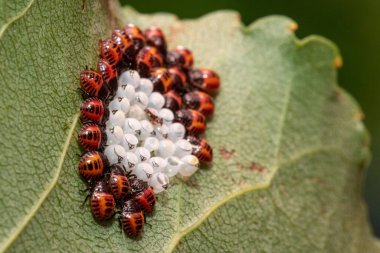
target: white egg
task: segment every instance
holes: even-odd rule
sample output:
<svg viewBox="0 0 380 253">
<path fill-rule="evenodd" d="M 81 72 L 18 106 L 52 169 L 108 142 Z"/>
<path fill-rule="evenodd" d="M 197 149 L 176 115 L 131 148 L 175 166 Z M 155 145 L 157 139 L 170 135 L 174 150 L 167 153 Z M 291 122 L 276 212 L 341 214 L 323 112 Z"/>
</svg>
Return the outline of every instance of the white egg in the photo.
<svg viewBox="0 0 380 253">
<path fill-rule="evenodd" d="M 178 157 L 174 156 L 169 156 L 171 157 L 166 158 L 167 164 L 167 166 L 161 171 L 170 177 L 176 176 L 178 172 L 183 163 L 182 162 Z"/>
<path fill-rule="evenodd" d="M 180 168 L 179 171 L 180 174 L 185 177 L 189 177 L 195 173 L 199 168 L 199 162 L 198 158 L 193 155 L 187 155 L 183 157 L 182 156 L 181 160 L 183 163 Z"/>
<path fill-rule="evenodd" d="M 106 123 L 107 128 L 112 128 L 110 127 L 118 126 L 123 127 L 125 120 L 125 113 L 122 111 L 121 110 L 114 112 L 110 112 L 109 118 L 107 122 Z"/>
<path fill-rule="evenodd" d="M 161 192 L 167 189 L 169 185 L 169 178 L 166 174 L 162 173 L 158 172 L 160 173 L 154 173 L 149 180 L 149 184 L 153 189 L 153 190 L 156 194 Z"/>
<path fill-rule="evenodd" d="M 107 158 L 110 165 L 119 163 L 123 163 L 124 159 L 126 155 L 126 151 L 125 150 L 122 146 L 118 145 L 109 145 L 111 146 L 107 146 L 104 151 L 104 154 Z"/>
<path fill-rule="evenodd" d="M 136 175 L 136 177 L 142 180 L 147 182 L 151 176 L 152 176 L 154 172 L 153 168 L 150 164 L 146 162 L 142 162 L 142 163 L 137 164 L 136 168 L 134 169 L 132 173 Z"/>
<path fill-rule="evenodd" d="M 149 97 L 149 101 L 148 106 L 151 107 L 156 108 L 154 109 L 159 110 L 163 107 L 165 103 L 165 99 L 163 95 L 161 93 L 157 92 L 152 92 Z"/>
<path fill-rule="evenodd" d="M 135 95 L 135 104 L 139 106 L 140 107 L 142 108 L 140 109 L 145 109 L 148 105 L 149 100 L 147 95 L 143 92 L 139 91 L 141 92 L 136 92 Z"/>
<path fill-rule="evenodd" d="M 154 133 L 154 128 L 152 124 L 147 120 L 141 120 L 140 122 L 141 126 L 141 130 L 140 139 L 143 140 L 147 138 L 152 136 Z"/>
<path fill-rule="evenodd" d="M 150 151 L 143 147 L 138 147 L 135 151 L 135 153 L 139 160 L 139 162 L 144 162 L 149 160 L 151 156 Z"/>
<path fill-rule="evenodd" d="M 120 75 L 118 81 L 119 87 L 123 85 L 132 85 L 135 89 L 139 86 L 140 82 L 140 76 L 138 72 L 134 70 L 127 70 Z"/>
<path fill-rule="evenodd" d="M 107 138 L 107 145 L 112 145 L 119 144 L 121 141 L 123 137 L 123 131 L 121 127 L 119 126 L 115 126 L 113 127 L 107 128 L 105 132 L 106 132 Z"/>
<path fill-rule="evenodd" d="M 171 156 L 173 156 L 175 152 L 176 148 L 175 144 L 171 141 L 167 139 L 164 139 L 160 141 L 158 151 L 158 155 L 164 158 Z"/>
<path fill-rule="evenodd" d="M 126 98 L 122 98 L 121 103 L 121 110 L 127 115 L 129 111 L 130 107 L 130 103 L 128 99 Z"/>
<path fill-rule="evenodd" d="M 181 158 L 187 155 L 190 155 L 192 152 L 193 145 L 188 141 L 184 139 L 179 139 L 175 144 L 176 148 L 175 151 L 175 155 L 180 158 Z"/>
<path fill-rule="evenodd" d="M 122 162 L 122 164 L 127 172 L 134 170 L 136 166 L 138 163 L 138 159 L 136 155 L 134 153 L 130 152 L 126 152 L 126 154 Z"/>
<path fill-rule="evenodd" d="M 156 126 L 155 129 L 155 135 L 159 140 L 166 139 L 168 136 L 169 129 L 168 128 L 166 125 L 162 125 L 160 126 Z"/>
<path fill-rule="evenodd" d="M 170 125 L 169 126 L 168 138 L 174 142 L 178 141 L 179 139 L 183 139 L 186 133 L 186 130 L 184 126 L 180 123 L 177 122 Z"/>
<path fill-rule="evenodd" d="M 139 91 L 140 91 L 144 92 L 148 97 L 153 91 L 153 84 L 150 79 L 145 78 L 141 78 L 140 81 Z"/>
<path fill-rule="evenodd" d="M 159 140 L 155 137 L 149 137 L 144 140 L 144 145 L 142 146 L 151 152 L 158 150 L 159 146 Z"/>
<path fill-rule="evenodd" d="M 124 147 L 126 151 L 134 151 L 136 148 L 138 144 L 138 138 L 134 135 L 129 133 L 125 133 L 122 138 L 122 142 L 121 142 L 123 147 Z"/>
<path fill-rule="evenodd" d="M 130 108 L 128 115 L 128 117 L 135 118 L 135 119 L 140 120 L 146 119 L 146 114 L 144 110 L 138 105 L 137 104 L 133 104 Z"/>
<path fill-rule="evenodd" d="M 159 111 L 159 116 L 163 119 L 163 123 L 167 125 L 169 125 L 173 122 L 174 118 L 174 114 L 173 113 L 170 109 L 164 108 Z"/>
<path fill-rule="evenodd" d="M 141 134 L 141 125 L 139 121 L 137 119 L 129 117 L 129 118 L 126 119 L 124 125 L 123 124 L 123 129 L 124 133 L 129 133 L 138 136 Z"/>
<path fill-rule="evenodd" d="M 151 164 L 153 168 L 155 173 L 158 172 L 160 172 L 165 169 L 167 165 L 167 161 L 164 158 L 156 156 L 157 157 L 152 157 L 149 159 L 149 163 Z"/>
<path fill-rule="evenodd" d="M 115 97 L 122 97 L 128 99 L 131 104 L 134 100 L 135 96 L 135 88 L 131 85 L 122 85 L 124 86 L 119 86 L 119 88 L 117 90 Z"/>
<path fill-rule="evenodd" d="M 119 101 L 119 97 L 116 97 L 112 99 L 108 105 L 108 108 L 110 112 L 121 110 L 121 107 Z"/>
<path fill-rule="evenodd" d="M 126 115 L 129 112 L 130 104 L 128 99 L 123 97 L 116 97 L 109 103 L 108 108 L 111 113 L 119 110 L 123 111 Z"/>
</svg>

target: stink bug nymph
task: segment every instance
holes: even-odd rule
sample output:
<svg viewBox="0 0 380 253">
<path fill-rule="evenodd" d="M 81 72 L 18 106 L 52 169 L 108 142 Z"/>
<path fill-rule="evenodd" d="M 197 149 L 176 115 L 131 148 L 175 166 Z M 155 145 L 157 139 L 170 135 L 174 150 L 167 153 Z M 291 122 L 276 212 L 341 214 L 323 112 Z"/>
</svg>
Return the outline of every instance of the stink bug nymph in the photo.
<svg viewBox="0 0 380 253">
<path fill-rule="evenodd" d="M 144 35 L 146 39 L 147 44 L 150 46 L 156 47 L 162 55 L 166 55 L 167 47 L 166 41 L 163 33 L 161 29 L 157 27 L 149 27 L 144 31 Z"/>
<path fill-rule="evenodd" d="M 196 69 L 189 72 L 189 79 L 191 84 L 196 87 L 209 93 L 212 93 L 218 90 L 220 86 L 220 79 L 217 73 L 212 70 L 205 68 L 199 68 L 201 69 Z"/>
<path fill-rule="evenodd" d="M 117 43 L 113 41 L 108 39 L 109 40 L 100 40 L 99 43 L 99 50 L 101 58 L 105 60 L 110 64 L 114 66 L 115 66 L 121 61 L 122 57 L 122 52 L 120 48 Z"/>
<path fill-rule="evenodd" d="M 106 60 L 102 59 L 101 58 L 98 62 L 97 66 L 98 70 L 98 73 L 101 74 L 103 80 L 106 84 L 109 90 L 112 94 L 115 92 L 116 92 L 118 86 L 117 77 L 117 73 L 116 66 L 114 65 L 109 64 Z"/>
<path fill-rule="evenodd" d="M 90 200 L 90 205 L 92 213 L 95 219 L 100 220 L 107 220 L 113 217 L 113 216 L 115 212 L 115 201 L 113 196 L 110 192 L 109 194 L 106 183 L 103 181 L 97 181 L 91 193 Z"/>
<path fill-rule="evenodd" d="M 98 124 L 103 124 L 106 119 L 108 119 L 108 115 L 109 113 L 105 106 L 104 102 L 100 99 L 95 97 L 91 97 L 82 102 L 80 110 L 81 110 L 81 117 L 83 122 L 85 123 L 92 122 Z"/>
<path fill-rule="evenodd" d="M 188 49 L 182 46 L 177 46 L 176 48 L 169 52 L 168 53 L 166 59 L 168 66 L 176 66 L 181 68 L 188 69 L 192 67 L 193 63 L 193 57 L 192 52 Z"/>
<path fill-rule="evenodd" d="M 90 181 L 96 181 L 103 177 L 103 173 L 108 165 L 108 162 L 106 158 L 103 154 L 103 153 L 96 151 L 92 151 L 85 153 L 81 158 L 79 164 L 79 171 L 81 175 L 85 180 Z"/>
<path fill-rule="evenodd" d="M 201 113 L 197 111 L 189 109 L 183 109 L 181 110 L 180 110 L 175 113 L 175 117 L 176 121 L 182 123 L 185 127 L 189 135 L 194 135 L 196 136 L 202 133 L 206 130 L 206 121 L 205 116 Z"/>
<path fill-rule="evenodd" d="M 186 83 L 186 75 L 184 71 L 177 67 L 170 67 L 168 70 L 172 77 L 173 81 L 173 89 L 181 95 L 185 94 L 189 90 Z"/>
<path fill-rule="evenodd" d="M 202 162 L 208 163 L 212 161 L 213 157 L 213 151 L 211 147 L 208 143 L 207 140 L 203 138 L 201 139 L 198 138 L 193 136 L 188 136 L 187 140 L 192 144 L 194 145 L 194 147 L 192 151 L 193 156 L 194 155 Z"/>
<path fill-rule="evenodd" d="M 112 40 L 118 44 L 118 45 L 121 50 L 123 54 L 124 62 L 128 65 L 126 66 L 131 66 L 133 65 L 135 54 L 136 56 L 134 45 L 132 39 L 128 36 L 126 32 L 122 30 L 114 30 L 112 34 Z"/>
<path fill-rule="evenodd" d="M 206 93 L 204 92 L 198 91 L 194 91 L 188 93 L 183 96 L 183 101 L 187 108 L 199 111 L 200 112 L 204 115 L 206 116 L 210 116 L 214 111 L 214 102 L 212 97 Z"/>
<path fill-rule="evenodd" d="M 108 180 L 108 185 L 111 192 L 117 201 L 123 201 L 131 191 L 131 188 L 128 177 L 125 174 L 125 172 L 120 166 L 114 165 L 110 167 L 110 172 Z"/>
<path fill-rule="evenodd" d="M 101 149 L 106 142 L 107 140 L 107 136 L 103 130 L 99 127 L 99 125 L 92 123 L 88 123 L 84 125 L 83 126 L 78 135 L 78 137 L 79 141 L 85 150 L 89 151 Z"/>
<path fill-rule="evenodd" d="M 131 200 L 128 200 L 124 203 L 122 212 L 120 218 L 122 228 L 128 235 L 135 236 L 139 235 L 142 231 L 145 223 L 145 217 L 143 213 L 137 205 L 135 201 L 133 199 L 129 199 Z"/>
<path fill-rule="evenodd" d="M 182 105 L 182 101 L 181 97 L 178 93 L 173 90 L 172 90 L 164 94 L 165 100 L 165 102 L 164 107 L 169 109 L 173 111 L 174 112 L 181 109 Z"/>
<path fill-rule="evenodd" d="M 106 98 L 108 95 L 108 90 L 106 86 L 104 85 L 103 80 L 101 75 L 93 70 L 86 67 L 86 69 L 85 70 L 81 72 L 80 79 L 80 84 L 84 92 L 88 96 L 93 97 Z"/>
<path fill-rule="evenodd" d="M 151 73 L 151 78 L 153 85 L 154 91 L 157 91 L 163 94 L 167 92 L 172 89 L 173 85 L 173 81 L 172 77 L 166 68 L 158 68 Z"/>
<path fill-rule="evenodd" d="M 142 180 L 135 178 L 131 178 L 130 183 L 131 183 L 132 193 L 133 198 L 140 209 L 147 213 L 149 213 L 153 212 L 155 205 L 156 198 L 155 194 L 150 186 L 148 186 L 148 183 Z"/>
<path fill-rule="evenodd" d="M 138 54 L 137 53 L 136 59 L 137 69 L 140 74 L 140 76 L 144 77 L 148 77 L 153 70 L 153 69 L 162 67 L 163 65 L 163 61 L 162 57 L 156 47 L 145 46 L 147 47 L 142 48 Z"/>
<path fill-rule="evenodd" d="M 134 51 L 136 55 L 144 46 L 145 44 L 145 39 L 141 30 L 136 26 L 132 24 L 128 24 L 124 29 L 125 32 L 130 39 L 132 39 L 132 40 L 134 47 Z"/>
</svg>

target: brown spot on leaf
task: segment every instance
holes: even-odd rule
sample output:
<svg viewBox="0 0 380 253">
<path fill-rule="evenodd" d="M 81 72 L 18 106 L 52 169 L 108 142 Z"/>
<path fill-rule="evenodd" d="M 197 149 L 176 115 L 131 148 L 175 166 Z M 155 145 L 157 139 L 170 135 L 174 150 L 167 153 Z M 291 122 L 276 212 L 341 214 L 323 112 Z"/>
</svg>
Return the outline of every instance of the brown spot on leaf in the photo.
<svg viewBox="0 0 380 253">
<path fill-rule="evenodd" d="M 87 7 L 86 2 L 86 0 L 82 0 L 82 4 L 81 8 L 83 12 L 86 12 L 87 10 L 86 5 Z"/>
<path fill-rule="evenodd" d="M 293 32 L 295 32 L 298 28 L 298 24 L 294 22 L 295 23 L 291 23 L 289 26 L 289 29 Z"/>
<path fill-rule="evenodd" d="M 223 159 L 228 160 L 229 160 L 235 155 L 236 151 L 234 149 L 230 150 L 230 151 L 223 147 L 222 146 L 219 150 L 219 152 Z"/>
<path fill-rule="evenodd" d="M 199 186 L 195 177 L 183 177 L 183 181 L 184 181 L 186 185 L 192 188 L 198 188 Z"/>
<path fill-rule="evenodd" d="M 175 24 L 171 26 L 170 25 L 169 31 L 166 35 L 167 41 L 168 42 L 174 41 L 177 34 L 178 35 L 180 32 L 181 34 L 184 30 L 184 28 L 183 24 L 179 24 L 177 23 Z"/>
<path fill-rule="evenodd" d="M 242 165 L 239 161 L 238 163 L 237 161 L 236 166 L 239 171 L 242 171 L 244 168 L 243 163 Z"/>
<path fill-rule="evenodd" d="M 181 239 L 178 243 L 178 247 L 177 247 L 179 252 L 184 252 L 185 249 L 184 244 L 182 240 Z"/>
<path fill-rule="evenodd" d="M 261 173 L 265 172 L 267 168 L 259 163 L 255 162 L 251 162 L 251 163 L 249 167 L 250 170 L 253 171 Z"/>
<path fill-rule="evenodd" d="M 237 183 L 235 179 L 235 178 L 227 176 L 224 176 L 222 177 L 224 182 L 226 183 L 224 184 L 231 184 L 231 183 L 235 185 Z"/>
<path fill-rule="evenodd" d="M 365 117 L 364 113 L 360 111 L 357 111 L 354 116 L 354 119 L 357 121 L 363 121 Z"/>
<path fill-rule="evenodd" d="M 243 185 L 246 184 L 246 180 L 242 179 L 239 180 L 239 185 Z"/>
<path fill-rule="evenodd" d="M 341 90 L 339 88 L 335 88 L 332 92 L 331 97 L 330 95 L 330 100 L 333 102 L 339 102 L 342 94 Z"/>
<path fill-rule="evenodd" d="M 339 56 L 337 56 L 334 61 L 334 64 L 336 68 L 341 68 L 343 65 L 343 59 Z"/>
</svg>

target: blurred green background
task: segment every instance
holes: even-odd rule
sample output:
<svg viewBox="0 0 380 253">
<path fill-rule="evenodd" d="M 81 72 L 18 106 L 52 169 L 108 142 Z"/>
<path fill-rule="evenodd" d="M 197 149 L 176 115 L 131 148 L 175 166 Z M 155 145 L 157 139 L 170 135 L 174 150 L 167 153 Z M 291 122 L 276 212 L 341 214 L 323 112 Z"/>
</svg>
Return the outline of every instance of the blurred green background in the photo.
<svg viewBox="0 0 380 253">
<path fill-rule="evenodd" d="M 380 114 L 378 109 L 380 105 L 380 1 L 376 0 L 325 0 L 314 1 L 296 0 L 209 0 L 205 1 L 197 0 L 188 1 L 150 0 L 121 0 L 122 5 L 127 4 L 143 13 L 166 12 L 174 13 L 181 18 L 195 18 L 212 11 L 223 9 L 232 9 L 240 12 L 242 20 L 246 25 L 260 17 L 273 14 L 280 14 L 288 16 L 295 20 L 300 25 L 297 34 L 301 38 L 311 34 L 317 34 L 327 37 L 336 43 L 340 49 L 344 62 L 343 68 L 339 69 L 339 84 L 349 91 L 359 102 L 366 116 L 365 122 L 372 136 L 372 160 L 365 183 L 364 195 L 369 207 L 370 218 L 376 235 L 380 237 L 380 207 L 379 203 L 380 187 Z"/>
</svg>

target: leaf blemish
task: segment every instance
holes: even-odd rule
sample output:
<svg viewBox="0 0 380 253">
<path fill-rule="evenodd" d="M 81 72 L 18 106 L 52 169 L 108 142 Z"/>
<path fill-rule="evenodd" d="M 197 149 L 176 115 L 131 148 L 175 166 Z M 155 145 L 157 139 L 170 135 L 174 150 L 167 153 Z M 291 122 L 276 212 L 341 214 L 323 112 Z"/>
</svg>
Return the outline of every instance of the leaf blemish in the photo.
<svg viewBox="0 0 380 253">
<path fill-rule="evenodd" d="M 188 178 L 183 178 L 183 180 L 187 186 L 191 187 L 192 188 L 198 188 L 199 186 L 197 182 L 195 177 L 192 177 Z"/>
<path fill-rule="evenodd" d="M 181 239 L 178 243 L 178 248 L 179 252 L 183 252 L 185 248 L 184 245 L 184 244 Z"/>
<path fill-rule="evenodd" d="M 359 121 L 363 121 L 365 118 L 365 116 L 363 112 L 359 111 L 357 111 L 354 116 L 354 120 Z"/>
<path fill-rule="evenodd" d="M 333 102 L 339 102 L 341 95 L 341 90 L 337 88 L 335 88 L 331 95 L 330 94 L 329 99 Z"/>
<path fill-rule="evenodd" d="M 289 26 L 289 29 L 293 32 L 295 32 L 298 28 L 298 24 L 294 22 L 295 23 L 291 23 Z"/>
<path fill-rule="evenodd" d="M 238 163 L 237 161 L 236 166 L 239 171 L 242 171 L 244 168 L 243 163 L 242 165 L 239 161 Z"/>
<path fill-rule="evenodd" d="M 265 172 L 267 169 L 267 168 L 259 163 L 255 162 L 251 162 L 250 166 L 249 167 L 250 170 L 253 171 L 261 173 Z"/>
<path fill-rule="evenodd" d="M 81 8 L 83 12 L 86 12 L 86 0 L 82 0 L 82 4 Z"/>
<path fill-rule="evenodd" d="M 247 184 L 245 183 L 248 182 L 244 179 L 240 179 L 238 184 L 241 185 Z"/>
<path fill-rule="evenodd" d="M 179 33 L 183 32 L 184 28 L 183 25 L 177 24 L 176 25 L 172 25 L 169 29 L 169 32 L 167 36 L 168 41 L 173 41 L 175 38 L 176 35 L 177 37 Z"/>
<path fill-rule="evenodd" d="M 236 151 L 234 149 L 230 150 L 230 151 L 223 147 L 221 147 L 220 149 L 219 147 L 219 152 L 222 158 L 226 160 L 230 160 L 235 155 Z"/>
<path fill-rule="evenodd" d="M 336 68 L 341 68 L 343 65 L 343 59 L 339 56 L 337 56 L 334 60 L 334 64 Z"/>
</svg>

